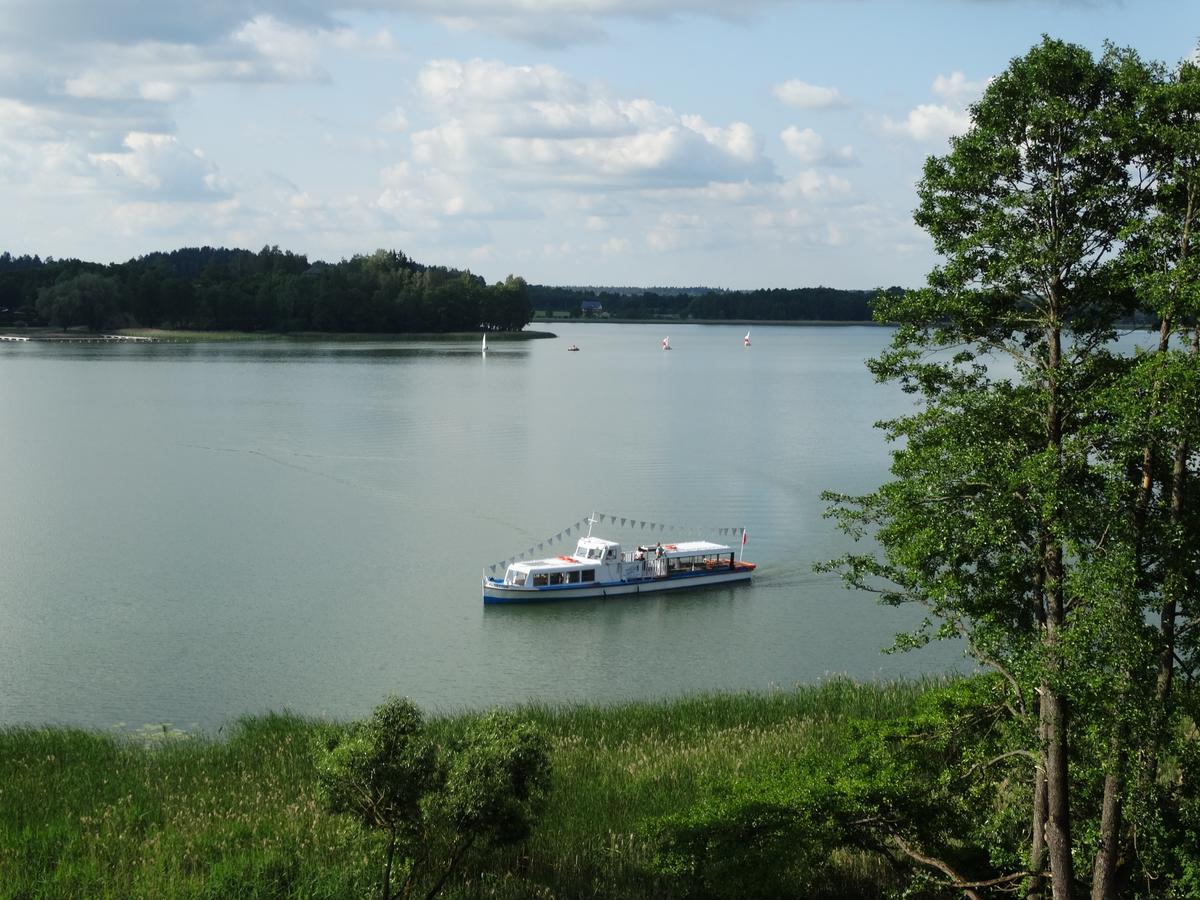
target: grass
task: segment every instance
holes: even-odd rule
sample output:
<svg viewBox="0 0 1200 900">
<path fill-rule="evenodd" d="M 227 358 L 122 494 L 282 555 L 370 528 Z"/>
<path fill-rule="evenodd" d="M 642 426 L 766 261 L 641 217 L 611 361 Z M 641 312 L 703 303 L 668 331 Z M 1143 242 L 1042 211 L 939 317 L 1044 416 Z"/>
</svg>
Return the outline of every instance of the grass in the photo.
<svg viewBox="0 0 1200 900">
<path fill-rule="evenodd" d="M 149 731 L 123 736 L 59 728 L 0 729 L 0 898 L 363 897 L 377 890 L 370 839 L 349 823 L 323 812 L 316 798 L 312 748 L 322 729 L 341 727 L 285 714 L 243 719 L 223 739 Z M 850 722 L 906 714 L 932 682 L 863 684 L 836 679 L 820 685 L 762 694 L 704 696 L 667 702 L 596 706 L 524 706 L 516 713 L 537 723 L 551 739 L 554 787 L 547 808 L 529 845 L 496 856 L 455 885 L 450 897 L 654 897 L 664 891 L 647 872 L 652 852 L 644 827 L 659 816 L 684 810 L 703 792 L 730 779 L 755 779 L 807 751 L 837 752 L 848 739 Z M 433 719 L 433 733 L 448 737 L 466 725 L 470 715 Z M 847 859 L 847 878 L 853 878 L 866 863 Z"/>
<path fill-rule="evenodd" d="M 124 336 L 147 337 L 160 341 L 173 342 L 234 342 L 276 340 L 286 339 L 284 335 L 278 333 L 230 331 L 212 331 L 152 328 L 124 328 L 113 332 Z"/>
</svg>

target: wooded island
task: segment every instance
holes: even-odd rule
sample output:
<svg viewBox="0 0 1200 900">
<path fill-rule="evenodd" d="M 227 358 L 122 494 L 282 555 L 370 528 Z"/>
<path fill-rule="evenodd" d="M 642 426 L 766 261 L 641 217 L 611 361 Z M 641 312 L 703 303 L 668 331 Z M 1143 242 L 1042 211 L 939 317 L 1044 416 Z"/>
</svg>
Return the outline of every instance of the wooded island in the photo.
<svg viewBox="0 0 1200 900">
<path fill-rule="evenodd" d="M 591 316 L 594 305 L 604 317 L 725 320 L 870 321 L 874 291 L 815 288 L 759 290 L 566 288 L 527 284 L 524 278 L 512 276 L 491 285 L 469 271 L 417 263 L 401 252 L 383 250 L 328 265 L 272 246 L 258 251 L 204 247 L 153 253 L 114 265 L 0 253 L 0 327 L 35 326 L 84 327 L 92 331 L 133 327 L 181 330 L 281 333 L 430 333 L 521 330 L 538 311 L 575 317 Z"/>
</svg>

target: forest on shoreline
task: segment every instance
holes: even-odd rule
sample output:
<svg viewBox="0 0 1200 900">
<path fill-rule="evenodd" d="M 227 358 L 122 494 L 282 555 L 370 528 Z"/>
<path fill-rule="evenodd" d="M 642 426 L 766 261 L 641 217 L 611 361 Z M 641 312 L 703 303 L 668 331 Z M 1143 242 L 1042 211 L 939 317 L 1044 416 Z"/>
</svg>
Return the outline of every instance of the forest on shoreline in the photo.
<svg viewBox="0 0 1200 900">
<path fill-rule="evenodd" d="M 267 246 L 257 253 L 239 249 L 201 247 L 154 253 L 112 265 L 0 253 L 0 327 L 50 325 L 63 328 L 84 327 L 92 331 L 133 327 L 207 331 L 365 333 L 437 333 L 471 331 L 518 331 L 528 324 L 533 314 L 526 281 L 514 275 L 491 285 L 469 271 L 417 263 L 401 252 L 381 250 L 335 263 L 311 262 L 304 256 Z"/>
<path fill-rule="evenodd" d="M 269 333 L 347 333 L 386 334 L 521 330 L 539 313 L 549 317 L 688 320 L 870 322 L 875 291 L 819 287 L 736 291 L 701 288 L 580 288 L 531 285 L 517 275 L 491 285 L 467 270 L 420 264 L 399 251 L 380 250 L 331 264 L 270 246 L 258 251 L 205 247 L 151 253 L 122 263 L 106 264 L 0 252 L 0 328 L 51 326 L 95 331 L 128 328 Z M 885 293 L 898 295 L 903 289 L 894 286 Z"/>
</svg>

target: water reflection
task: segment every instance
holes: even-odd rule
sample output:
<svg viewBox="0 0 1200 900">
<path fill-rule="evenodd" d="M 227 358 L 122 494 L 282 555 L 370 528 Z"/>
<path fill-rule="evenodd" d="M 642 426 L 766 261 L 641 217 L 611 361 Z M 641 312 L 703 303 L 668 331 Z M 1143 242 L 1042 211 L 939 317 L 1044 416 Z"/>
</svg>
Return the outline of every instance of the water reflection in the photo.
<svg viewBox="0 0 1200 900">
<path fill-rule="evenodd" d="M 485 356 L 477 342 L 431 340 L 424 341 L 388 342 L 364 341 L 318 341 L 296 340 L 274 341 L 187 342 L 122 343 L 98 344 L 64 342 L 34 342 L 11 345 L 15 351 L 46 360 L 129 361 L 198 360 L 208 362 L 227 361 L 302 364 L 323 364 L 333 362 L 360 363 L 389 363 L 413 360 L 467 360 L 494 359 L 501 362 L 521 361 L 530 356 L 529 341 L 492 341 Z"/>
</svg>

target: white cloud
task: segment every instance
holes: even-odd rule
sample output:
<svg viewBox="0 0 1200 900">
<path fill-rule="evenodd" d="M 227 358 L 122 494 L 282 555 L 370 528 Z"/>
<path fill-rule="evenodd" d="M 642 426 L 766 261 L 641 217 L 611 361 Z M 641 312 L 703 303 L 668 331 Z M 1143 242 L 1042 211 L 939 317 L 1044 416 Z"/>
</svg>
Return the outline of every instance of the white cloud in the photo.
<svg viewBox="0 0 1200 900">
<path fill-rule="evenodd" d="M 781 133 L 780 137 L 789 153 L 805 165 L 852 165 L 857 162 L 852 146 L 847 145 L 834 149 L 829 147 L 823 138 L 810 128 L 800 129 L 794 126 L 790 126 Z"/>
<path fill-rule="evenodd" d="M 409 119 L 405 110 L 400 106 L 396 106 L 378 119 L 378 126 L 382 131 L 390 133 L 400 133 L 408 130 L 409 126 Z"/>
<path fill-rule="evenodd" d="M 649 113 L 636 102 L 628 107 L 600 93 L 593 92 L 553 66 L 511 66 L 495 61 L 476 59 L 465 62 L 444 59 L 430 62 L 418 74 L 418 90 L 423 100 L 439 118 L 457 117 L 469 120 L 477 131 L 491 135 L 526 137 L 558 137 L 630 133 Z M 655 117 L 659 122 L 666 118 L 660 114 Z"/>
<path fill-rule="evenodd" d="M 322 80 L 327 77 L 318 62 L 319 39 L 316 33 L 311 30 L 292 27 L 268 15 L 259 15 L 250 20 L 234 33 L 233 40 L 249 46 L 263 66 L 260 76 L 272 76 L 283 81 L 305 81 Z"/>
<path fill-rule="evenodd" d="M 776 97 L 785 104 L 796 108 L 815 109 L 845 107 L 849 105 L 849 101 L 838 88 L 813 85 L 797 79 L 793 79 L 775 85 L 772 90 Z"/>
<path fill-rule="evenodd" d="M 896 122 L 889 117 L 883 117 L 882 126 L 885 133 L 903 137 L 920 142 L 944 141 L 951 137 L 964 133 L 970 127 L 970 115 L 964 110 L 936 104 L 923 104 L 910 111 L 903 121 Z"/>
<path fill-rule="evenodd" d="M 910 111 L 903 121 L 898 121 L 886 116 L 881 120 L 881 127 L 884 133 L 923 143 L 942 142 L 967 131 L 971 123 L 970 114 L 967 107 L 981 95 L 990 79 L 968 81 L 962 72 L 955 71 L 948 75 L 938 74 L 932 83 L 931 89 L 944 102 L 922 104 Z"/>
<path fill-rule="evenodd" d="M 472 261 L 477 263 L 482 262 L 490 262 L 497 258 L 496 248 L 490 244 L 484 244 L 471 249 L 469 255 Z"/>
<path fill-rule="evenodd" d="M 698 214 L 673 212 L 661 215 L 656 224 L 646 235 L 646 243 L 654 252 L 671 252 L 690 247 L 701 246 L 712 240 L 712 233 L 707 220 Z"/>
<path fill-rule="evenodd" d="M 411 134 L 412 162 L 470 176 L 486 171 L 501 184 L 594 190 L 696 185 L 710 182 L 772 177 L 772 169 L 752 128 L 742 121 L 718 126 L 697 115 L 682 115 L 647 98 L 624 99 L 611 96 L 601 88 L 585 85 L 553 66 L 510 66 L 499 62 L 476 59 L 471 61 L 437 60 L 423 68 L 417 79 L 422 99 L 439 123 Z"/>
<path fill-rule="evenodd" d="M 339 50 L 352 52 L 365 50 L 385 53 L 394 55 L 400 51 L 400 44 L 389 29 L 381 29 L 371 34 L 367 34 L 348 28 L 343 28 L 335 31 L 332 36 L 332 44 Z"/>
<path fill-rule="evenodd" d="M 969 82 L 961 71 L 954 71 L 948 76 L 939 74 L 934 80 L 932 87 L 934 93 L 943 98 L 947 103 L 960 107 L 964 107 L 978 99 L 988 84 L 990 79 Z"/>
<path fill-rule="evenodd" d="M 711 144 L 720 148 L 733 157 L 748 163 L 753 163 L 760 155 L 761 147 L 751 127 L 745 123 L 736 122 L 726 129 L 710 125 L 699 116 L 693 115 L 683 115 L 681 119 L 682 124 L 703 137 Z"/>
<path fill-rule="evenodd" d="M 48 111 L 18 100 L 0 97 L 0 137 L 16 140 L 40 140 L 52 138 L 58 131 L 54 126 L 52 114 Z"/>
<path fill-rule="evenodd" d="M 119 153 L 91 154 L 90 159 L 99 173 L 104 184 L 123 193 L 146 195 L 163 200 L 210 200 L 227 196 L 228 190 L 215 165 L 206 159 L 201 151 L 185 148 L 174 136 L 162 134 L 130 133 L 124 141 L 125 151 Z"/>
<path fill-rule="evenodd" d="M 854 190 L 850 181 L 835 175 L 823 174 L 813 170 L 804 170 L 783 182 L 779 190 L 780 196 L 789 201 L 794 202 L 801 199 L 808 201 L 819 200 L 829 200 L 839 196 L 849 195 Z"/>
</svg>

